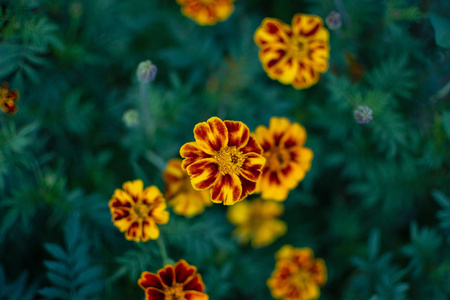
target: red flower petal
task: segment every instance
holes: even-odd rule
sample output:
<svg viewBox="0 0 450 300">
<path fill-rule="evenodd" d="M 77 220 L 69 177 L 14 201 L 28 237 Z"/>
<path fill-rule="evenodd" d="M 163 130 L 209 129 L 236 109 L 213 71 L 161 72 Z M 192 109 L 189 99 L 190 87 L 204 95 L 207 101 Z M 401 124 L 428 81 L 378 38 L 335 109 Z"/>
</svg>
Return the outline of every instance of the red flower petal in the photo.
<svg viewBox="0 0 450 300">
<path fill-rule="evenodd" d="M 188 166 L 186 170 L 191 177 L 191 182 L 193 187 L 198 190 L 208 189 L 213 185 L 217 178 L 219 173 L 219 167 L 215 159 L 209 158 L 205 158 L 207 159 L 202 159 Z"/>
<path fill-rule="evenodd" d="M 254 138 L 250 136 L 248 142 L 246 146 L 240 149 L 242 153 L 246 154 L 250 152 L 253 152 L 258 154 L 262 154 L 263 152 L 262 148 Z"/>
<path fill-rule="evenodd" d="M 259 178 L 261 174 L 261 171 L 265 163 L 265 158 L 261 155 L 254 153 L 248 153 L 239 173 L 248 180 L 256 182 Z"/>
<path fill-rule="evenodd" d="M 213 202 L 221 202 L 225 205 L 232 205 L 237 202 L 240 198 L 242 193 L 242 184 L 240 178 L 235 174 L 226 174 L 218 177 L 218 178 L 211 190 L 211 197 Z"/>
<path fill-rule="evenodd" d="M 195 276 L 186 283 L 183 289 L 185 291 L 196 291 L 203 292 L 205 288 L 205 287 L 200 274 L 198 274 Z"/>
<path fill-rule="evenodd" d="M 254 35 L 254 40 L 258 46 L 262 46 L 268 44 L 280 43 L 285 44 L 289 42 L 290 37 L 292 34 L 290 27 L 286 24 L 276 19 L 270 18 L 265 18 L 262 22 L 261 26 L 257 29 Z"/>
<path fill-rule="evenodd" d="M 241 200 L 247 197 L 247 195 L 252 194 L 255 190 L 256 186 L 256 182 L 250 181 L 244 178 L 245 177 L 240 177 L 242 185 L 242 191 L 240 199 Z"/>
<path fill-rule="evenodd" d="M 196 141 L 202 150 L 210 155 L 214 155 L 218 151 L 228 145 L 228 135 L 227 128 L 222 120 L 216 117 L 212 117 L 205 122 L 200 123 L 195 126 L 194 130 L 194 134 Z"/>
<path fill-rule="evenodd" d="M 197 268 L 194 266 L 189 265 L 185 260 L 181 260 L 175 264 L 175 268 L 176 280 L 177 283 L 183 283 L 187 280 L 197 272 Z"/>
<path fill-rule="evenodd" d="M 244 123 L 237 121 L 226 121 L 224 122 L 227 128 L 228 132 L 228 146 L 235 146 L 239 149 L 245 146 L 246 146 L 250 136 L 250 132 L 248 128 Z"/>
<path fill-rule="evenodd" d="M 159 277 L 155 274 L 154 274 L 146 271 L 141 274 L 141 278 L 138 281 L 139 286 L 143 289 L 145 290 L 146 289 L 152 287 L 159 289 L 163 289 L 163 286 Z"/>
<path fill-rule="evenodd" d="M 149 288 L 147 289 L 146 290 L 146 300 L 164 300 L 165 298 L 165 297 L 164 293 L 160 290 L 153 288 Z"/>
<path fill-rule="evenodd" d="M 200 147 L 197 142 L 191 142 L 183 145 L 180 150 L 180 156 L 184 158 L 185 158 L 182 163 L 182 169 L 184 170 L 191 164 L 200 159 L 212 157 L 208 154 L 203 151 Z"/>
<path fill-rule="evenodd" d="M 173 266 L 169 265 L 168 265 L 164 268 L 159 270 L 158 273 L 162 281 L 165 286 L 173 286 L 173 285 L 175 282 L 175 275 Z"/>
</svg>

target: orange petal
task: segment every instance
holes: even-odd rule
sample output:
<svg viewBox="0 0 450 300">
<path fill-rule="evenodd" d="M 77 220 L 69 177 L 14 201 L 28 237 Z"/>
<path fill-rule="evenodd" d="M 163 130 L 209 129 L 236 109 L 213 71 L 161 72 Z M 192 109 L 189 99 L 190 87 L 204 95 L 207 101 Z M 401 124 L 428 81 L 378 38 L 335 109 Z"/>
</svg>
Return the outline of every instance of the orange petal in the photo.
<svg viewBox="0 0 450 300">
<path fill-rule="evenodd" d="M 175 274 L 173 266 L 169 265 L 166 265 L 164 268 L 159 270 L 158 273 L 159 277 L 160 277 L 162 282 L 164 286 L 166 286 L 170 287 L 174 285 L 175 281 Z"/>
<path fill-rule="evenodd" d="M 250 136 L 250 132 L 248 128 L 244 123 L 237 121 L 226 121 L 224 122 L 227 128 L 228 132 L 228 145 L 229 147 L 234 146 L 238 149 L 239 149 L 247 145 Z"/>
<path fill-rule="evenodd" d="M 248 196 L 246 195 L 252 194 L 255 190 L 256 186 L 256 182 L 247 180 L 246 178 L 240 176 L 240 178 L 242 186 L 242 191 L 241 196 L 239 200 L 242 200 Z"/>
<path fill-rule="evenodd" d="M 266 159 L 261 155 L 254 153 L 251 152 L 247 154 L 244 162 L 240 170 L 240 174 L 248 180 L 256 182 L 259 178 L 261 174 L 261 171 L 265 163 Z"/>
<path fill-rule="evenodd" d="M 164 300 L 165 298 L 164 292 L 158 289 L 151 287 L 145 290 L 146 297 L 144 298 L 147 300 Z"/>
<path fill-rule="evenodd" d="M 251 153 L 262 154 L 263 152 L 262 148 L 254 138 L 250 136 L 247 144 L 245 147 L 241 148 L 241 152 L 245 154 Z"/>
<path fill-rule="evenodd" d="M 185 285 L 184 288 L 185 291 L 194 291 L 203 292 L 205 288 L 205 286 L 203 282 L 200 274 L 197 274 L 189 280 Z"/>
<path fill-rule="evenodd" d="M 210 155 L 214 155 L 218 151 L 228 145 L 228 133 L 227 128 L 222 120 L 216 117 L 212 117 L 205 122 L 200 123 L 195 126 L 194 130 L 194 134 L 196 141 L 202 150 Z"/>
<path fill-rule="evenodd" d="M 159 230 L 159 229 L 153 220 L 149 218 L 148 218 L 142 222 L 142 241 L 144 242 L 150 239 L 154 240 L 158 238 L 160 233 Z"/>
<path fill-rule="evenodd" d="M 183 260 L 178 261 L 175 265 L 176 282 L 179 283 L 184 283 L 193 276 L 197 272 L 197 268 L 195 266 L 189 265 L 186 261 L 182 259 Z"/>
<path fill-rule="evenodd" d="M 141 288 L 145 290 L 148 288 L 152 287 L 158 289 L 163 289 L 163 286 L 160 279 L 156 274 L 145 271 L 141 274 L 141 278 L 138 280 L 138 284 Z"/>
<path fill-rule="evenodd" d="M 291 28 L 286 24 L 277 19 L 271 18 L 265 18 L 262 22 L 260 26 L 255 32 L 254 36 L 254 40 L 257 45 L 261 47 L 268 44 L 280 43 L 285 44 L 289 41 L 289 38 L 292 34 Z"/>
<path fill-rule="evenodd" d="M 213 185 L 217 178 L 219 173 L 219 167 L 216 160 L 212 158 L 207 158 L 198 161 L 188 166 L 187 169 L 188 174 L 191 176 L 191 182 L 193 187 L 197 190 L 202 190 L 210 188 Z"/>
<path fill-rule="evenodd" d="M 111 208 L 117 208 L 124 207 L 128 208 L 133 207 L 134 203 L 130 195 L 122 190 L 117 188 L 114 192 L 114 194 L 109 202 L 110 209 Z"/>
<path fill-rule="evenodd" d="M 206 294 L 202 292 L 194 291 L 186 291 L 185 294 L 185 299 L 188 300 L 208 300 L 209 298 L 210 297 Z"/>
<path fill-rule="evenodd" d="M 225 174 L 219 176 L 212 189 L 211 190 L 211 197 L 212 201 L 218 203 L 222 202 L 225 205 L 232 205 L 238 201 L 239 201 L 242 193 L 242 184 L 240 178 L 235 174 Z"/>
<path fill-rule="evenodd" d="M 182 169 L 184 170 L 191 164 L 198 160 L 205 158 L 211 157 L 212 156 L 208 154 L 203 151 L 203 150 L 197 142 L 191 142 L 183 145 L 180 150 L 180 156 L 184 158 L 185 158 L 182 163 Z"/>
</svg>

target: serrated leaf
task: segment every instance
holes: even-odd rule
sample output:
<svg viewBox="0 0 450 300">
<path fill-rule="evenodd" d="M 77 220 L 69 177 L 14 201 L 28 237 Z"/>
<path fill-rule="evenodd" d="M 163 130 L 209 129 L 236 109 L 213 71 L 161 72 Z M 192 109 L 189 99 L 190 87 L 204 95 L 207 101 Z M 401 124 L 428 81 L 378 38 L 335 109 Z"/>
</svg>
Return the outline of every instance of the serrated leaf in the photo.
<svg viewBox="0 0 450 300">
<path fill-rule="evenodd" d="M 435 38 L 436 44 L 444 48 L 450 49 L 450 20 L 440 16 L 433 13 L 431 13 L 430 16 L 430 20 L 433 27 L 435 31 Z"/>
<path fill-rule="evenodd" d="M 53 256 L 58 259 L 63 261 L 67 260 L 68 256 L 64 249 L 58 245 L 49 243 L 45 243 L 44 246 L 47 251 Z"/>
<path fill-rule="evenodd" d="M 53 261 L 45 261 L 44 264 L 46 267 L 48 269 L 56 273 L 62 274 L 63 275 L 67 274 L 72 270 L 69 270 L 65 264 L 61 262 Z"/>
</svg>

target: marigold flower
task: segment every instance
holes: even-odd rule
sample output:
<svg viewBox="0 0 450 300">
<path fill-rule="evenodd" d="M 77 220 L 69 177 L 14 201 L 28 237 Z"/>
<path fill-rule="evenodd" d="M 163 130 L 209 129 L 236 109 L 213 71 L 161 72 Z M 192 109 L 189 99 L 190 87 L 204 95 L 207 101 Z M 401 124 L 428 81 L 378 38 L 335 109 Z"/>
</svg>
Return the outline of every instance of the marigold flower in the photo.
<svg viewBox="0 0 450 300">
<path fill-rule="evenodd" d="M 173 209 L 175 213 L 188 217 L 194 216 L 203 212 L 206 206 L 212 205 L 209 192 L 206 190 L 198 191 L 193 188 L 190 182 L 189 176 L 183 170 L 181 166 L 183 160 L 179 159 L 173 159 L 168 162 L 167 167 L 163 174 L 163 178 L 166 184 L 164 195 L 167 200 L 167 202 Z"/>
<path fill-rule="evenodd" d="M 234 0 L 177 0 L 177 3 L 182 6 L 181 10 L 184 15 L 192 19 L 200 25 L 214 25 L 218 22 L 226 20 L 234 11 Z"/>
<path fill-rule="evenodd" d="M 0 91 L 0 109 L 4 112 L 9 115 L 13 115 L 17 112 L 18 108 L 16 103 L 19 99 L 19 93 L 16 89 L 9 91 L 9 84 L 5 82 L 1 84 Z"/>
<path fill-rule="evenodd" d="M 112 215 L 112 222 L 121 232 L 125 232 L 125 236 L 127 240 L 133 240 L 138 242 L 141 240 L 144 242 L 150 239 L 157 239 L 159 236 L 159 229 L 156 224 L 166 224 L 169 220 L 169 214 L 166 210 L 166 202 L 159 190 L 156 186 L 152 186 L 148 187 L 143 190 L 143 184 L 142 180 L 127 181 L 122 185 L 123 190 L 116 189 L 109 203 L 110 210 Z"/>
<path fill-rule="evenodd" d="M 258 199 L 251 201 L 243 201 L 229 208 L 227 212 L 227 219 L 233 224 L 237 226 L 233 233 L 238 236 L 239 241 L 242 243 L 247 243 L 250 239 L 252 247 L 257 248 L 266 246 L 274 242 L 279 237 L 285 234 L 287 229 L 285 222 L 277 219 L 283 212 L 284 208 L 281 203 L 270 201 L 264 201 L 260 199 Z"/>
<path fill-rule="evenodd" d="M 266 159 L 266 163 L 262 171 L 262 175 L 257 184 L 255 192 L 260 192 L 263 199 L 269 199 L 281 201 L 286 199 L 289 191 L 295 188 L 304 177 L 306 173 L 310 169 L 313 156 L 313 152 L 309 148 L 303 147 L 306 140 L 306 132 L 303 126 L 296 122 L 292 123 L 286 118 L 271 117 L 269 129 L 262 125 L 258 126 L 253 134 L 256 140 L 263 148 L 263 154 Z"/>
<path fill-rule="evenodd" d="M 319 79 L 319 73 L 323 73 L 327 71 L 328 67 L 329 49 L 329 32 L 323 25 L 323 20 L 317 16 L 298 13 L 292 18 L 292 27 L 277 19 L 269 18 L 265 18 L 262 22 L 261 26 L 257 29 L 254 35 L 254 39 L 256 43 L 260 48 L 259 57 L 264 69 L 270 78 L 275 79 L 284 84 L 292 84 L 295 88 L 300 89 L 307 88 L 315 84 Z"/>
<path fill-rule="evenodd" d="M 327 279 L 327 273 L 325 264 L 323 259 L 314 259 L 313 251 L 309 248 L 295 248 L 290 245 L 285 245 L 275 255 L 277 262 L 271 277 L 267 280 L 267 284 L 271 291 L 273 298 L 287 300 L 313 300 L 319 298 L 320 294 L 320 287 L 326 283 Z"/>
<path fill-rule="evenodd" d="M 223 121 L 217 117 L 213 117 L 204 122 L 200 123 L 195 126 L 194 131 L 195 142 L 187 143 L 181 147 L 180 152 L 181 157 L 185 158 L 182 163 L 182 168 L 187 171 L 194 189 L 199 190 L 211 189 L 211 201 L 228 205 L 233 205 L 255 191 L 256 183 L 261 174 L 261 170 L 265 162 L 260 145 L 250 135 L 249 129 L 244 123 L 236 121 Z"/>
<path fill-rule="evenodd" d="M 197 267 L 190 265 L 183 259 L 174 264 L 176 266 L 168 265 L 161 269 L 156 274 L 148 272 L 143 272 L 140 279 L 138 281 L 139 286 L 145 291 L 145 300 L 208 300 L 209 296 L 204 293 L 205 287 L 200 274 L 197 273 Z"/>
</svg>

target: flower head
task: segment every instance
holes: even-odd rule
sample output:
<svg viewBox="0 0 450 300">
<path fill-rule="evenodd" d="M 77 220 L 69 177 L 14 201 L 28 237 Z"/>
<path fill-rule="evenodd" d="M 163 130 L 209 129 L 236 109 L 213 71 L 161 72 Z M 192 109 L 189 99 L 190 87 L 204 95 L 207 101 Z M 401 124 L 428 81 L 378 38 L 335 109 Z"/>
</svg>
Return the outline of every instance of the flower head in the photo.
<svg viewBox="0 0 450 300">
<path fill-rule="evenodd" d="M 303 147 L 306 140 L 306 132 L 303 126 L 297 123 L 292 123 L 286 118 L 271 117 L 269 129 L 262 125 L 258 126 L 254 133 L 255 140 L 263 147 L 263 154 L 266 160 L 261 177 L 257 184 L 256 191 L 262 193 L 261 198 L 282 201 L 286 199 L 289 191 L 295 188 L 304 177 L 306 173 L 310 169 L 313 153 L 309 148 Z"/>
<path fill-rule="evenodd" d="M 149 60 L 144 61 L 140 62 L 137 68 L 136 73 L 138 81 L 142 83 L 148 83 L 154 80 L 156 76 L 157 72 L 157 67 Z"/>
<path fill-rule="evenodd" d="M 265 162 L 265 158 L 262 155 L 262 150 L 260 146 L 250 134 L 248 127 L 242 122 L 234 121 L 223 121 L 217 117 L 213 117 L 204 122 L 200 123 L 195 126 L 194 131 L 195 142 L 187 143 L 181 147 L 180 152 L 181 157 L 185 158 L 182 163 L 182 168 L 187 171 L 194 189 L 199 190 L 211 189 L 211 201 L 228 205 L 233 205 L 255 191 L 256 183 L 261 174 L 261 170 Z"/>
<path fill-rule="evenodd" d="M 323 286 L 327 280 L 327 273 L 324 261 L 321 259 L 314 259 L 314 254 L 310 248 L 295 248 L 289 245 L 284 245 L 276 254 L 276 264 L 275 269 L 267 282 L 267 284 L 271 291 L 273 298 L 287 300 L 313 300 L 319 298 L 320 294 L 320 286 Z"/>
<path fill-rule="evenodd" d="M 283 221 L 277 219 L 283 212 L 284 208 L 282 204 L 271 201 L 264 201 L 260 199 L 255 199 L 257 200 L 249 201 L 245 200 L 229 208 L 227 212 L 227 219 L 233 224 L 237 226 L 233 233 L 238 236 L 240 242 L 245 243 L 251 240 L 252 247 L 257 248 L 266 246 L 274 242 L 279 237 L 286 233 L 287 227 Z"/>
<path fill-rule="evenodd" d="M 13 115 L 17 112 L 18 108 L 16 102 L 19 98 L 19 93 L 16 89 L 9 91 L 9 84 L 7 83 L 2 83 L 1 87 L 0 88 L 0 109 L 4 112 L 9 115 Z"/>
<path fill-rule="evenodd" d="M 354 111 L 354 117 L 357 122 L 361 124 L 366 124 L 370 122 L 372 120 L 373 116 L 372 109 L 366 106 L 361 106 L 361 105 L 356 109 Z"/>
<path fill-rule="evenodd" d="M 174 266 L 168 265 L 161 269 L 156 274 L 148 272 L 143 272 L 140 279 L 138 281 L 139 286 L 145 291 L 145 300 L 207 300 L 209 299 L 208 295 L 204 293 L 205 287 L 200 274 L 197 273 L 197 267 L 190 265 L 184 260 L 179 260 Z"/>
<path fill-rule="evenodd" d="M 218 22 L 224 21 L 233 13 L 234 9 L 234 0 L 177 0 L 177 3 L 182 6 L 181 10 L 184 15 L 192 19 L 200 25 L 214 25 Z"/>
<path fill-rule="evenodd" d="M 152 186 L 148 187 L 143 190 L 143 184 L 142 180 L 127 181 L 123 185 L 123 190 L 116 189 L 109 203 L 110 210 L 112 215 L 112 222 L 121 232 L 125 232 L 125 236 L 127 240 L 133 240 L 138 242 L 142 239 L 143 243 L 149 239 L 157 239 L 159 236 L 159 229 L 156 224 L 166 224 L 169 219 L 169 214 L 166 210 L 166 202 L 159 190 L 156 186 Z"/>
<path fill-rule="evenodd" d="M 284 84 L 292 84 L 295 88 L 300 89 L 307 88 L 315 84 L 319 79 L 319 73 L 324 73 L 328 69 L 329 47 L 329 32 L 323 26 L 323 22 L 321 18 L 315 15 L 297 14 L 292 18 L 292 27 L 277 19 L 269 18 L 265 18 L 260 26 L 256 31 L 254 35 L 254 39 L 256 43 L 260 48 L 259 57 L 264 69 L 270 78 L 275 79 Z"/>
<path fill-rule="evenodd" d="M 331 11 L 327 17 L 326 16 L 325 22 L 329 29 L 334 30 L 338 29 L 340 28 L 342 24 L 341 17 L 340 13 L 339 13 L 335 11 Z"/>
<path fill-rule="evenodd" d="M 181 165 L 183 160 L 179 159 L 173 159 L 168 162 L 167 167 L 163 174 L 163 178 L 166 184 L 164 195 L 167 200 L 167 202 L 173 209 L 175 213 L 188 217 L 194 216 L 203 212 L 206 206 L 210 206 L 212 203 L 210 200 L 210 193 L 206 190 L 198 191 L 193 188 L 190 182 L 189 176 L 183 171 Z"/>
<path fill-rule="evenodd" d="M 123 114 L 122 119 L 126 126 L 130 128 L 135 127 L 138 125 L 139 125 L 139 114 L 137 110 L 135 109 L 129 109 Z"/>
</svg>

